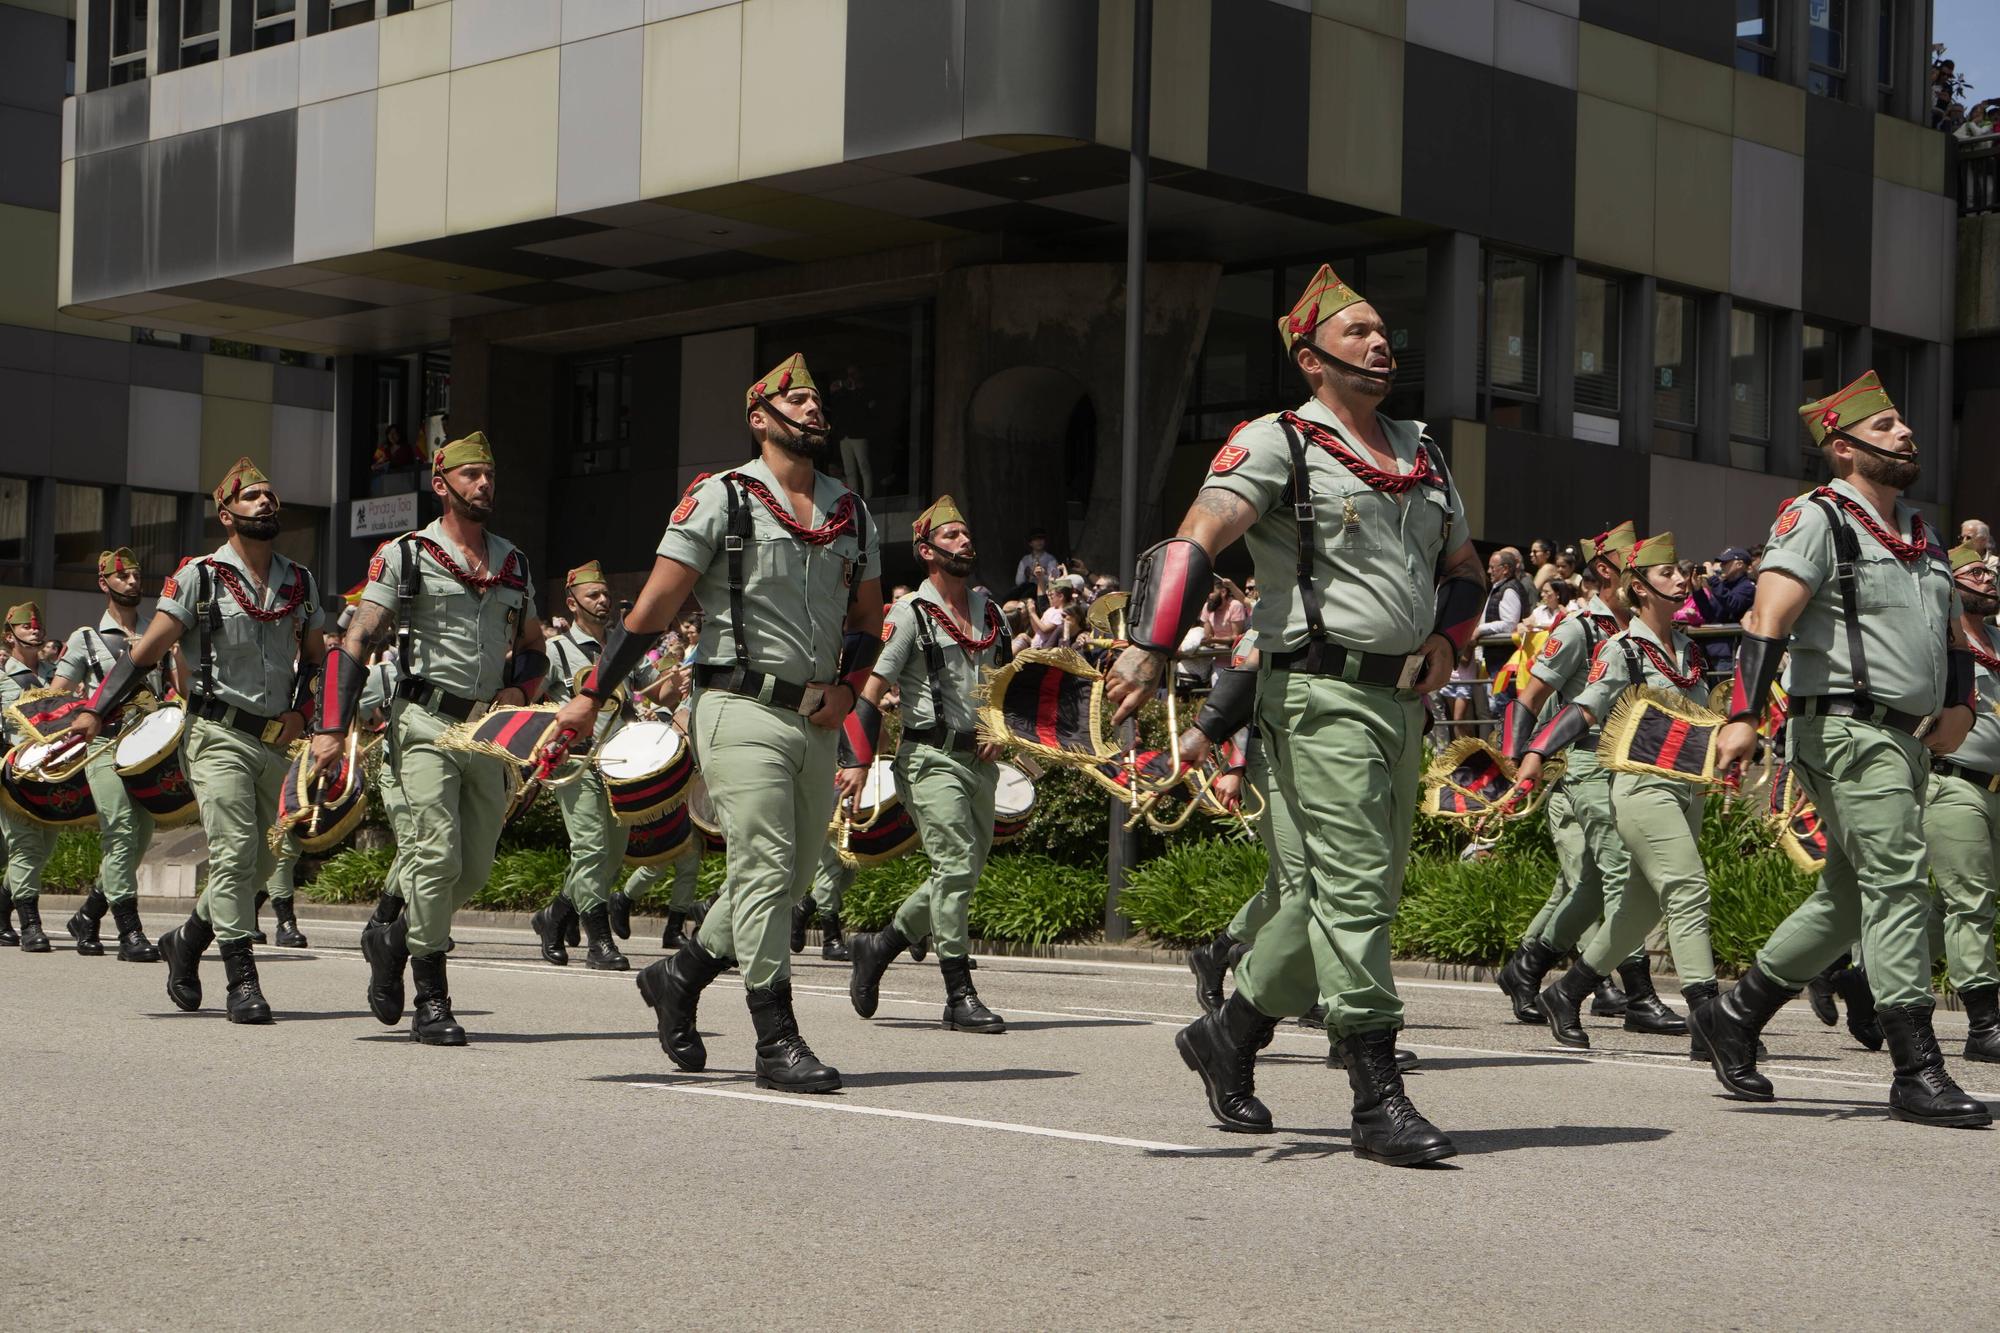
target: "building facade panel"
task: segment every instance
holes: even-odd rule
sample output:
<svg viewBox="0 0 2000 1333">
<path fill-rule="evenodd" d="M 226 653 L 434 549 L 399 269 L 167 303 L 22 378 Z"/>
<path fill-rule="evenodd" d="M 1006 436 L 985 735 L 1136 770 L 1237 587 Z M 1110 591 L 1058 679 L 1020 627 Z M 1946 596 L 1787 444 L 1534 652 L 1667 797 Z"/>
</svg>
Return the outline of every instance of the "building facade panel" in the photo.
<svg viewBox="0 0 2000 1333">
<path fill-rule="evenodd" d="M 380 62 L 379 39 L 381 28 L 373 22 L 304 38 L 298 43 L 299 61 L 299 101 L 303 104 L 352 95 L 376 87 Z"/>
<path fill-rule="evenodd" d="M 192 492 L 200 490 L 202 395 L 134 383 L 128 388 L 129 481 L 131 485 L 165 491 Z M 178 360 L 193 360 L 183 353 L 164 353 Z"/>
<path fill-rule="evenodd" d="M 1404 102 L 1404 43 L 1374 31 L 1326 19 L 1315 19 L 1313 26 L 1307 171 L 1308 193 L 1394 215 L 1402 209 L 1403 118 L 1382 118 L 1381 107 L 1401 107 Z"/>
<path fill-rule="evenodd" d="M 222 97 L 222 120 L 235 121 L 295 109 L 299 104 L 299 48 L 294 42 L 237 55 L 219 65 L 223 74 Z"/>
<path fill-rule="evenodd" d="M 1266 4 L 1216 7 L 1210 36 L 1208 161 L 1230 163 L 1231 174 L 1247 181 L 1298 191 L 1306 189 L 1311 75 L 1311 16 L 1294 9 Z"/>
<path fill-rule="evenodd" d="M 1733 140 L 1724 135 L 1663 117 L 1657 123 L 1655 259 L 1650 271 L 1662 278 L 1712 291 L 1727 290 L 1731 274 L 1731 196 L 1733 176 Z"/>
<path fill-rule="evenodd" d="M 295 226 L 298 135 L 297 110 L 289 110 L 222 126 L 218 139 L 217 266 L 224 273 L 243 273 L 286 266 L 292 262 Z"/>
<path fill-rule="evenodd" d="M 1493 72 L 1493 100 L 1488 120 L 1492 127 L 1491 208 L 1487 230 L 1490 237 L 1552 253 L 1570 253 L 1574 244 L 1577 95 L 1568 88 L 1499 69 Z"/>
<path fill-rule="evenodd" d="M 1804 158 L 1741 138 L 1732 141 L 1730 292 L 1748 300 L 1784 309 L 1800 308 L 1803 265 L 1798 241 L 1804 227 Z"/>
<path fill-rule="evenodd" d="M 374 211 L 374 244 L 380 248 L 442 235 L 445 229 L 450 111 L 450 76 L 442 74 L 380 89 L 377 99 Z"/>
<path fill-rule="evenodd" d="M 1578 258 L 1635 273 L 1649 273 L 1654 261 L 1657 118 L 1650 113 L 1580 94 L 1577 100 L 1575 252 Z"/>
<path fill-rule="evenodd" d="M 660 197 L 738 180 L 743 41 L 741 9 L 730 5 L 647 26 L 646 33 L 641 151 L 640 192 L 643 197 Z"/>
<path fill-rule="evenodd" d="M 963 4 L 920 0 L 850 0 L 844 53 L 847 88 L 843 132 L 845 156 L 863 159 L 962 137 L 965 120 L 966 39 Z"/>
<path fill-rule="evenodd" d="M 107 385 L 103 380 L 58 374 L 50 378 L 52 419 L 61 423 L 59 437 L 51 453 L 50 474 L 64 480 L 111 485 L 121 484 L 127 476 L 129 394 Z"/>
<path fill-rule="evenodd" d="M 295 263 L 361 253 L 374 248 L 378 93 L 372 91 L 299 108 L 297 115 L 297 164 L 292 250 Z"/>
<path fill-rule="evenodd" d="M 555 47 L 562 42 L 563 0 L 453 0 L 452 67 L 458 69 Z"/>
<path fill-rule="evenodd" d="M 445 73 L 451 68 L 453 14 L 452 0 L 443 0 L 437 4 L 383 19 L 378 54 L 378 85 L 382 87 Z"/>
<path fill-rule="evenodd" d="M 1495 0 L 1407 0 L 1405 37 L 1408 42 L 1479 64 L 1492 65 L 1495 58 Z"/>
<path fill-rule="evenodd" d="M 1494 144 L 1492 119 L 1494 72 L 1490 67 L 1413 44 L 1406 48 L 1403 111 L 1403 209 L 1408 216 L 1449 229 L 1482 234 L 1488 230 L 1492 197 Z"/>
<path fill-rule="evenodd" d="M 779 81 L 741 79 L 737 125 L 740 178 L 751 179 L 841 161 L 846 88 L 844 60 L 847 0 L 744 0 L 742 7 L 742 50 L 751 67 L 785 69 L 788 77 Z"/>
<path fill-rule="evenodd" d="M 1095 0 L 964 0 L 964 135 L 1044 135 L 1083 140 L 1093 137 L 1096 116 L 1099 20 Z M 1266 17 L 1253 11 L 1245 15 L 1251 27 L 1267 24 Z M 849 158 L 860 156 L 850 144 L 845 151 Z M 1295 25 L 1302 38 L 1305 25 Z M 853 0 L 848 0 L 851 25 Z"/>
<path fill-rule="evenodd" d="M 561 213 L 575 213 L 633 200 L 639 192 L 643 93 L 644 37 L 637 27 L 566 45 L 562 48 L 559 89 L 556 210 Z"/>
<path fill-rule="evenodd" d="M 1576 88 L 1579 38 L 1573 4 L 1569 14 L 1530 0 L 1497 0 L 1495 19 L 1494 62 L 1502 70 L 1572 90 Z"/>
</svg>

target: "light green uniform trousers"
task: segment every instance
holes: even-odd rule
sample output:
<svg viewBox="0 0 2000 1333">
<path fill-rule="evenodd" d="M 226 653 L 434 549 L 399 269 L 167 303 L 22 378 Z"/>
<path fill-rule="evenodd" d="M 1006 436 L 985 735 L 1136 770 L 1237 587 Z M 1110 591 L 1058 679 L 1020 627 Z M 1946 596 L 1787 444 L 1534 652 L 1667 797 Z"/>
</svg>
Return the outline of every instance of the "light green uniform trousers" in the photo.
<svg viewBox="0 0 2000 1333">
<path fill-rule="evenodd" d="M 1927 923 L 1930 910 L 1929 861 L 1920 806 L 1929 780 L 1928 752 L 1917 739 L 1885 726 L 1838 717 L 1796 718 L 1789 724 L 1795 768 L 1826 828 L 1829 844 L 1825 867 L 1812 894 L 1777 928 L 1758 955 L 1757 964 L 1771 978 L 1794 993 L 1849 948 L 1859 931 L 1869 981 L 1877 1006 L 1933 1005 Z"/>
<path fill-rule="evenodd" d="M 811 895 L 818 913 L 823 917 L 837 916 L 841 910 L 845 893 L 852 883 L 857 869 L 841 861 L 834 843 L 829 839 L 822 852 L 816 869 Z"/>
<path fill-rule="evenodd" d="M 1670 949 L 1682 988 L 1716 979 L 1709 923 L 1709 886 L 1697 843 L 1706 805 L 1702 790 L 1690 784 L 1643 775 L 1613 774 L 1608 788 L 1618 837 L 1630 854 L 1629 876 L 1598 933 L 1582 953 L 1583 962 L 1597 973 L 1608 974 L 1640 948 L 1664 912 Z"/>
<path fill-rule="evenodd" d="M 403 826 L 399 828 L 396 866 L 392 877 L 407 900 L 407 946 L 413 959 L 439 953 L 448 946 L 452 916 L 484 886 L 493 863 L 507 803 L 506 776 L 501 763 L 483 755 L 438 747 L 434 742 L 452 723 L 409 700 L 398 698 L 392 716 L 392 758 L 405 806 Z"/>
<path fill-rule="evenodd" d="M 1421 707 L 1411 692 L 1362 686 L 1333 678 L 1266 670 L 1258 688 L 1259 728 L 1271 767 L 1274 795 L 1301 836 L 1297 853 L 1283 877 L 1301 889 L 1286 896 L 1236 969 L 1237 989 L 1264 1015 L 1278 1017 L 1301 1016 L 1324 997 L 1333 1038 L 1400 1028 L 1403 1009 L 1390 969 L 1390 925 L 1400 900 L 1422 764 Z"/>
<path fill-rule="evenodd" d="M 403 797 L 403 788 L 386 756 L 377 771 L 376 794 L 391 831 L 395 849 L 382 891 L 383 896 L 401 899 L 405 896 L 400 880 L 405 861 L 401 848 L 408 835 L 407 828 L 408 806 Z"/>
<path fill-rule="evenodd" d="M 1950 981 L 1957 991 L 2000 983 L 2000 969 L 1996 969 L 1994 939 L 1996 874 L 2000 874 L 2000 793 L 1992 793 L 1959 776 L 1932 774 L 1924 814 L 1924 833 L 1930 849 L 1932 870 L 1943 919 L 1943 945 Z"/>
<path fill-rule="evenodd" d="M 265 891 L 271 899 L 289 899 L 294 896 L 296 884 L 295 875 L 297 864 L 301 853 L 295 837 L 289 831 L 283 839 L 275 856 L 274 868 L 265 886 Z"/>
<path fill-rule="evenodd" d="M 1287 890 L 1284 874 L 1286 868 L 1302 864 L 1303 848 L 1296 828 L 1271 785 L 1271 771 L 1260 742 L 1258 763 L 1246 772 L 1247 785 L 1255 788 L 1264 797 L 1264 814 L 1258 822 L 1258 832 L 1267 852 L 1267 873 L 1261 888 L 1244 902 L 1225 932 L 1239 944 L 1248 944 L 1276 914 Z"/>
<path fill-rule="evenodd" d="M 0 807 L 0 829 L 4 829 L 6 857 L 6 887 L 13 901 L 27 901 L 39 898 L 42 872 L 55 847 L 59 830 L 17 815 L 4 807 Z"/>
<path fill-rule="evenodd" d="M 624 891 L 635 903 L 671 871 L 673 884 L 668 910 L 688 913 L 696 903 L 698 878 L 704 853 L 700 843 L 701 834 L 693 829 L 689 835 L 694 847 L 669 864 L 638 866 L 628 878 Z"/>
<path fill-rule="evenodd" d="M 615 819 L 601 774 L 591 765 L 580 779 L 555 791 L 570 843 L 570 862 L 561 893 L 581 915 L 606 902 L 622 865 L 628 838 L 628 827 Z"/>
<path fill-rule="evenodd" d="M 997 764 L 918 742 L 901 747 L 892 765 L 899 797 L 911 812 L 932 872 L 905 900 L 894 917 L 894 927 L 912 942 L 933 935 L 940 959 L 964 958 L 969 954 L 968 909 L 992 845 Z"/>
<path fill-rule="evenodd" d="M 1592 757 L 1572 757 L 1572 764 L 1582 764 L 1582 771 L 1566 775 L 1549 799 L 1548 818 L 1551 836 L 1569 891 L 1542 926 L 1539 938 L 1562 953 L 1592 945 L 1600 925 L 1617 913 L 1631 873 L 1631 857 L 1616 824 L 1610 772 L 1601 768 Z"/>
<path fill-rule="evenodd" d="M 132 898 L 136 892 L 136 870 L 150 845 L 155 825 L 152 813 L 132 799 L 122 778 L 117 774 L 115 739 L 100 738 L 91 745 L 85 773 L 98 812 L 101 853 L 98 883 L 109 903 Z"/>
<path fill-rule="evenodd" d="M 256 894 L 270 879 L 277 861 L 267 835 L 276 821 L 280 792 L 289 761 L 285 751 L 221 724 L 190 717 L 185 749 L 190 781 L 195 791 L 208 851 L 208 878 L 194 912 L 212 925 L 217 939 L 223 943 L 251 937 L 256 929 Z"/>
<path fill-rule="evenodd" d="M 725 883 L 699 932 L 700 943 L 713 957 L 736 960 L 747 989 L 764 989 L 790 976 L 790 910 L 809 891 L 817 858 L 833 810 L 836 731 L 816 727 L 796 713 L 779 710 L 745 697 L 705 689 L 696 693 L 689 718 L 698 761 L 720 819 L 729 850 Z"/>
</svg>

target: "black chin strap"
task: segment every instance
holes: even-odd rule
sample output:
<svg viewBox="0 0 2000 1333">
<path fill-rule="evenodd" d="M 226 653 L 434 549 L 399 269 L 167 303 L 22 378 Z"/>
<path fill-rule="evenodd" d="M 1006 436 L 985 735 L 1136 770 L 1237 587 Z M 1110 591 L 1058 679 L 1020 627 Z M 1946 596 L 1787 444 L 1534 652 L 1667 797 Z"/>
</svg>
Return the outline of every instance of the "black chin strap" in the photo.
<svg viewBox="0 0 2000 1333">
<path fill-rule="evenodd" d="M 825 438 L 830 432 L 830 424 L 816 429 L 799 420 L 792 418 L 782 411 L 766 396 L 759 394 L 756 399 L 757 403 L 768 413 L 789 426 L 801 435 Z"/>
<path fill-rule="evenodd" d="M 1304 343 L 1322 360 L 1358 376 L 1386 383 L 1393 379 L 1399 369 L 1392 352 L 1390 368 L 1386 371 L 1378 371 L 1348 362 L 1331 354 L 1314 340 L 1309 339 Z"/>
<path fill-rule="evenodd" d="M 1846 442 L 1852 447 L 1873 456 L 1897 462 L 1918 462 L 1918 456 L 1914 451 L 1907 453 L 1887 450 L 1859 438 L 1846 430 L 1837 428 L 1828 434 Z"/>
</svg>

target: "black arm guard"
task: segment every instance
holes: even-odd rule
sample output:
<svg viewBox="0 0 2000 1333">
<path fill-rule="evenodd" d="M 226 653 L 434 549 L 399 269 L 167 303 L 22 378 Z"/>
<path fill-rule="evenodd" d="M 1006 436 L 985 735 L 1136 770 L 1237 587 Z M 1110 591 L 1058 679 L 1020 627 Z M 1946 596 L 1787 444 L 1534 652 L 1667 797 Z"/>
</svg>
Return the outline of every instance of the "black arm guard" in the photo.
<svg viewBox="0 0 2000 1333">
<path fill-rule="evenodd" d="M 137 666 L 130 652 L 119 656 L 84 709 L 103 718 L 115 712 L 144 687 L 146 671 Z"/>
<path fill-rule="evenodd" d="M 1960 706 L 1975 708 L 1975 674 L 1973 657 L 1969 649 L 1948 647 L 1946 681 L 1943 704 L 1945 708 Z"/>
<path fill-rule="evenodd" d="M 1500 750 L 1505 759 L 1517 763 L 1527 753 L 1535 733 L 1533 713 L 1517 696 L 1508 700 L 1503 714 Z"/>
<path fill-rule="evenodd" d="M 1198 623 L 1200 611 L 1215 578 L 1211 556 L 1198 542 L 1177 536 L 1147 549 L 1138 557 L 1132 594 L 1126 608 L 1127 638 L 1133 645 L 1150 652 L 1173 654 L 1188 629 Z"/>
<path fill-rule="evenodd" d="M 1778 679 L 1781 659 L 1787 647 L 1787 640 L 1767 638 L 1744 630 L 1738 640 L 1729 708 L 1729 721 L 1749 720 L 1754 724 L 1761 719 L 1769 699 L 1772 687 Z"/>
<path fill-rule="evenodd" d="M 320 673 L 307 669 L 301 669 L 295 672 L 289 710 L 298 712 L 302 719 L 308 721 L 312 718 L 316 684 Z"/>
<path fill-rule="evenodd" d="M 858 707 L 862 687 L 865 683 L 870 670 L 879 657 L 882 645 L 880 636 L 850 632 L 844 638 L 843 649 L 838 668 L 838 677 L 853 688 Z"/>
<path fill-rule="evenodd" d="M 1583 709 L 1574 703 L 1560 709 L 1543 728 L 1533 736 L 1525 751 L 1548 758 L 1588 735 L 1593 725 Z"/>
<path fill-rule="evenodd" d="M 503 688 L 520 688 L 526 701 L 533 702 L 540 693 L 549 669 L 549 657 L 540 649 L 519 648 L 508 659 L 502 677 Z"/>
<path fill-rule="evenodd" d="M 837 761 L 841 768 L 865 767 L 874 763 L 879 745 L 882 722 L 882 714 L 876 705 L 857 695 L 855 706 L 843 723 L 837 743 Z"/>
<path fill-rule="evenodd" d="M 318 715 L 314 729 L 319 734 L 345 734 L 353 723 L 368 673 L 366 666 L 337 644 L 328 648 L 321 674 Z"/>
<path fill-rule="evenodd" d="M 1257 767 L 1262 757 L 1263 744 L 1261 732 L 1254 727 L 1250 732 L 1246 743 L 1244 755 L 1244 766 L 1246 770 Z"/>
<path fill-rule="evenodd" d="M 1214 683 L 1193 724 L 1215 745 L 1221 745 L 1251 721 L 1255 709 L 1257 672 L 1253 669 L 1222 667 L 1215 672 Z"/>
<path fill-rule="evenodd" d="M 1436 617 L 1432 632 L 1444 636 L 1456 650 L 1463 650 L 1474 636 L 1485 604 L 1486 590 L 1478 580 L 1461 575 L 1448 578 L 1438 585 L 1436 599 Z"/>
<path fill-rule="evenodd" d="M 601 653 L 592 671 L 581 688 L 581 693 L 600 702 L 610 697 L 619 685 L 625 681 L 643 660 L 657 636 L 629 633 L 621 616 L 608 635 Z"/>
</svg>

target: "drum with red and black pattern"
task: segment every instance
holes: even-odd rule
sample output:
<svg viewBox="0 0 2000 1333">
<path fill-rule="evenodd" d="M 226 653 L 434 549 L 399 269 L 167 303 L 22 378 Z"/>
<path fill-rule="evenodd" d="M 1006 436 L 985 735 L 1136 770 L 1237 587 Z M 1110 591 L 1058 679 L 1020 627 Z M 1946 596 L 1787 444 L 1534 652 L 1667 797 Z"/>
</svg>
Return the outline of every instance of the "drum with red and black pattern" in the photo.
<svg viewBox="0 0 2000 1333">
<path fill-rule="evenodd" d="M 859 826 L 861 821 L 850 821 L 846 831 L 846 845 L 837 852 L 844 863 L 851 866 L 876 865 L 895 859 L 916 849 L 920 841 L 913 815 L 901 801 L 895 786 L 891 758 L 876 759 L 865 779 L 857 804 L 866 821 L 866 827 Z M 839 825 L 836 819 L 834 834 L 838 837 Z"/>
<path fill-rule="evenodd" d="M 619 729 L 598 747 L 595 763 L 604 783 L 613 813 L 622 824 L 635 825 L 645 823 L 685 802 L 694 772 L 693 752 L 678 729 L 664 721 L 637 721 Z"/>
<path fill-rule="evenodd" d="M 628 830 L 624 861 L 627 866 L 655 866 L 677 861 L 695 850 L 698 844 L 688 806 L 683 803 L 660 812 Z"/>
<path fill-rule="evenodd" d="M 152 814 L 157 827 L 168 827 L 187 822 L 198 815 L 194 791 L 181 753 L 186 727 L 186 713 L 179 706 L 167 706 L 148 713 L 129 724 L 115 746 L 114 759 L 119 775 L 133 801 Z"/>
<path fill-rule="evenodd" d="M 51 827 L 69 827 L 89 823 L 97 817 L 97 809 L 87 781 L 88 746 L 59 737 L 48 741 L 28 741 L 14 747 L 0 767 L 0 798 L 14 815 Z"/>
</svg>

